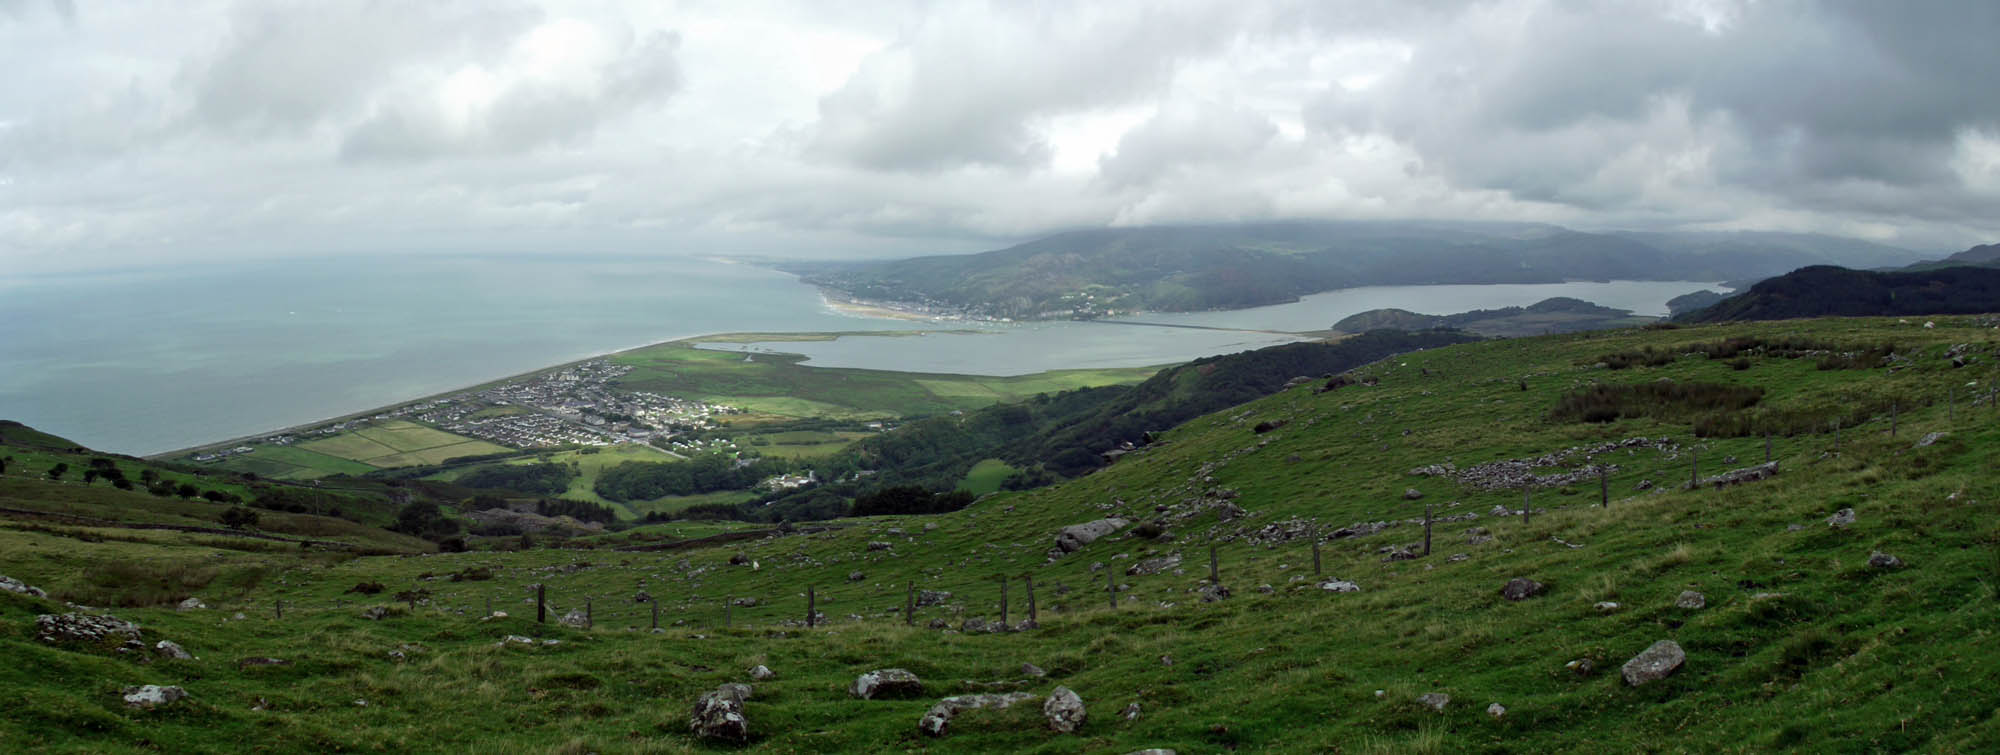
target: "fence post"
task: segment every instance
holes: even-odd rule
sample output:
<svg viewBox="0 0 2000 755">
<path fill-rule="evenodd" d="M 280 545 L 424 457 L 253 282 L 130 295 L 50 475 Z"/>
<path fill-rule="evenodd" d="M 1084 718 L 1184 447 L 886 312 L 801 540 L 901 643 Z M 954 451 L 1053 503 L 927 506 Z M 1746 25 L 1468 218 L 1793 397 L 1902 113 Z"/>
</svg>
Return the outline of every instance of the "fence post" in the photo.
<svg viewBox="0 0 2000 755">
<path fill-rule="evenodd" d="M 1531 487 L 1524 484 L 1523 489 L 1523 501 L 1522 518 L 1524 526 L 1530 522 L 1531 500 Z"/>
<path fill-rule="evenodd" d="M 1322 575 L 1321 564 L 1320 543 L 1315 535 L 1316 539 L 1312 544 L 1313 568 L 1315 577 Z"/>
<path fill-rule="evenodd" d="M 275 618 L 278 620 L 282 620 L 283 616 L 282 610 L 283 606 L 281 598 L 274 600 L 274 608 Z"/>
<path fill-rule="evenodd" d="M 734 607 L 733 597 L 725 597 L 725 620 L 724 627 L 729 628 L 733 622 L 733 605 Z"/>
<path fill-rule="evenodd" d="M 546 623 L 545 584 L 538 583 L 536 586 L 536 595 L 537 623 Z"/>
<path fill-rule="evenodd" d="M 1608 470 L 1601 466 L 1597 469 L 1600 482 L 1600 501 L 1601 507 L 1608 509 Z"/>
<path fill-rule="evenodd" d="M 1834 448 L 1837 452 L 1840 446 L 1840 423 L 1839 418 L 1836 417 L 1833 421 L 1834 439 Z"/>
<path fill-rule="evenodd" d="M 816 593 L 814 588 L 809 586 L 808 591 L 808 596 L 807 627 L 812 628 L 816 626 Z"/>
<path fill-rule="evenodd" d="M 1026 590 L 1029 616 L 1029 623 L 1038 628 L 1039 624 L 1038 619 L 1038 611 L 1035 597 L 1033 580 L 1031 575 L 1023 575 Z"/>
<path fill-rule="evenodd" d="M 1426 504 L 1426 514 L 1424 520 L 1424 546 L 1423 555 L 1427 557 L 1431 555 L 1433 515 L 1433 506 L 1430 504 Z"/>
<path fill-rule="evenodd" d="M 1115 610 L 1117 606 L 1116 602 L 1115 587 L 1115 580 L 1111 569 L 1107 568 L 1105 573 L 1107 578 L 1107 598 L 1109 607 Z"/>
<path fill-rule="evenodd" d="M 1948 388 L 1948 419 L 1950 423 L 1955 425 L 1956 412 L 1955 411 L 1955 386 Z"/>
<path fill-rule="evenodd" d="M 493 612 L 492 609 L 492 599 L 490 595 L 485 597 L 485 616 L 491 616 Z"/>
<path fill-rule="evenodd" d="M 1892 421 L 1891 430 L 1891 438 L 1895 438 L 1897 434 L 1899 423 L 1899 402 L 1892 401 L 1892 408 L 1891 417 Z"/>
<path fill-rule="evenodd" d="M 1691 450 L 1691 472 L 1689 489 L 1699 489 L 1699 455 L 1698 451 Z"/>
<path fill-rule="evenodd" d="M 1001 591 L 1000 613 L 1002 628 L 1010 626 L 1009 621 L 1009 598 L 1008 591 L 1009 579 L 1004 575 L 999 576 Z"/>
<path fill-rule="evenodd" d="M 1764 439 L 1765 462 L 1768 463 L 1772 460 L 1772 439 L 1771 434 L 1767 432 Z"/>
<path fill-rule="evenodd" d="M 1210 545 L 1210 574 L 1209 578 L 1212 584 L 1219 584 L 1219 563 L 1216 545 Z"/>
<path fill-rule="evenodd" d="M 651 629 L 656 630 L 659 628 L 659 606 L 657 600 L 649 600 L 651 612 Z"/>
<path fill-rule="evenodd" d="M 904 614 L 906 619 L 906 626 L 914 626 L 914 582 L 910 581 L 906 583 L 906 598 Z"/>
<path fill-rule="evenodd" d="M 594 620 L 593 603 L 592 599 L 586 598 L 586 629 L 594 628 Z"/>
</svg>

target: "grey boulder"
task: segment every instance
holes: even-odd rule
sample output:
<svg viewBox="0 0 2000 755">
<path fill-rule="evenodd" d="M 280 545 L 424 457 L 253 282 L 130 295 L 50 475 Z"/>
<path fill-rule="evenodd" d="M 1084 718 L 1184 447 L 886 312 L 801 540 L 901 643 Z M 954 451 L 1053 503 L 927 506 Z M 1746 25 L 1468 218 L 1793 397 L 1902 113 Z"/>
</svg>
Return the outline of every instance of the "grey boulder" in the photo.
<svg viewBox="0 0 2000 755">
<path fill-rule="evenodd" d="M 1056 548 L 1063 553 L 1072 553 L 1102 537 L 1124 528 L 1128 523 L 1126 519 L 1112 517 L 1064 527 L 1060 530 L 1056 539 Z"/>
<path fill-rule="evenodd" d="M 740 742 L 747 740 L 748 730 L 747 720 L 743 711 L 743 702 L 751 697 L 753 691 L 750 685 L 735 683 L 726 683 L 697 699 L 690 712 L 689 729 L 698 737 L 730 740 Z"/>
<path fill-rule="evenodd" d="M 1541 594 L 1545 588 L 1543 584 L 1527 578 L 1515 578 L 1507 582 L 1500 594 L 1506 599 L 1512 601 L 1520 601 Z"/>
<path fill-rule="evenodd" d="M 1629 685 L 1637 687 L 1670 676 L 1683 666 L 1686 660 L 1685 653 L 1677 643 L 1671 640 L 1660 640 L 1625 663 L 1622 669 L 1623 680 Z"/>
<path fill-rule="evenodd" d="M 901 697 L 922 694 L 923 685 L 920 679 L 913 673 L 903 669 L 892 668 L 871 671 L 860 675 L 850 686 L 850 693 L 855 697 L 862 699 L 873 699 L 877 697 Z"/>
<path fill-rule="evenodd" d="M 1050 729 L 1059 733 L 1073 733 L 1086 722 L 1087 714 L 1084 703 L 1076 693 L 1064 686 L 1058 686 L 1049 695 L 1043 706 L 1043 713 Z"/>
<path fill-rule="evenodd" d="M 1039 696 L 1024 692 L 1013 693 L 961 695 L 944 698 L 930 708 L 919 721 L 918 727 L 920 732 L 933 737 L 940 737 L 945 735 L 953 719 L 964 711 L 983 708 L 994 709 L 1004 709 L 1016 704 L 1038 700 Z"/>
</svg>

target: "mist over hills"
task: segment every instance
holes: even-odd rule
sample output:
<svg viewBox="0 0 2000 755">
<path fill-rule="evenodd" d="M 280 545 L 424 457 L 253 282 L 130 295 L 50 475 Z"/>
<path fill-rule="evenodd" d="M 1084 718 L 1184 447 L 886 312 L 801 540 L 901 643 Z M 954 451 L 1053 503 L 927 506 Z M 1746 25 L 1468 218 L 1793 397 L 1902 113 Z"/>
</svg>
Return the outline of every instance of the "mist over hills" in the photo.
<svg viewBox="0 0 2000 755">
<path fill-rule="evenodd" d="M 812 283 L 858 298 L 915 306 L 932 311 L 1020 319 L 1091 318 L 1142 310 L 1190 311 L 1252 307 L 1294 301 L 1301 296 L 1339 288 L 1375 285 L 1550 283 L 1574 280 L 1717 280 L 1760 279 L 1812 264 L 1882 265 L 1907 263 L 1919 253 L 1850 239 L 1782 233 L 1583 232 L 1546 224 L 1374 221 L 1291 221 L 1237 224 L 1094 229 L 1062 233 L 1007 248 L 975 254 L 921 257 L 894 261 L 789 264 L 783 267 Z"/>
</svg>

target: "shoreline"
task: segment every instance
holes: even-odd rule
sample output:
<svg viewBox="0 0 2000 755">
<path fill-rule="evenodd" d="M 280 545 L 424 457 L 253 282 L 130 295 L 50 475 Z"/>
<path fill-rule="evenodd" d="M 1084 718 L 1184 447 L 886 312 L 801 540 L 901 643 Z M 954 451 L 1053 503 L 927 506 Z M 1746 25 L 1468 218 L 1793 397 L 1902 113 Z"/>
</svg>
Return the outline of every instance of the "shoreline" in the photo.
<svg viewBox="0 0 2000 755">
<path fill-rule="evenodd" d="M 945 322 L 949 320 L 922 313 L 879 304 L 865 304 L 846 297 L 823 287 L 817 287 L 823 305 L 828 309 L 842 315 L 878 319 L 926 322 Z"/>
</svg>

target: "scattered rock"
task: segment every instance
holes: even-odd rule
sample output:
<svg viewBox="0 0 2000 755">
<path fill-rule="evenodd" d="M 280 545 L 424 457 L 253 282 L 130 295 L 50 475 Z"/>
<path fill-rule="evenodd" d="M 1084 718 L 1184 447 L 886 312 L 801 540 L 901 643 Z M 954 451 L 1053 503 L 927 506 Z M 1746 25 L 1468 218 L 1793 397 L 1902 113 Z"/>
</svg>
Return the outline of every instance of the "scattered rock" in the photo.
<svg viewBox="0 0 2000 755">
<path fill-rule="evenodd" d="M 915 603 L 915 607 L 922 608 L 940 605 L 948 601 L 953 597 L 952 593 L 944 591 L 923 590 L 918 593 Z"/>
<path fill-rule="evenodd" d="M 639 591 L 634 595 L 633 600 L 634 603 L 649 603 L 653 602 L 653 598 L 647 591 Z"/>
<path fill-rule="evenodd" d="M 866 549 L 871 552 L 876 551 L 883 551 L 890 550 L 893 546 L 891 543 L 883 541 L 872 541 L 866 544 Z"/>
<path fill-rule="evenodd" d="M 689 728 L 697 737 L 730 740 L 743 743 L 747 738 L 748 732 L 747 718 L 743 714 L 743 702 L 752 696 L 752 688 L 748 685 L 736 683 L 726 683 L 698 698 L 690 711 Z"/>
<path fill-rule="evenodd" d="M 239 669 L 261 666 L 290 666 L 292 661 L 269 657 L 248 657 L 237 660 L 236 664 Z"/>
<path fill-rule="evenodd" d="M 1772 461 L 1758 465 L 1732 470 L 1702 479 L 1699 484 L 1700 487 L 1723 487 L 1766 479 L 1775 476 L 1778 472 L 1778 462 Z"/>
<path fill-rule="evenodd" d="M 1137 720 L 1141 715 L 1141 705 L 1136 701 L 1129 704 L 1124 710 L 1121 715 L 1124 720 L 1131 721 Z"/>
<path fill-rule="evenodd" d="M 1675 607 L 1691 610 L 1699 610 L 1705 608 L 1706 602 L 1704 594 L 1696 591 L 1688 590 L 1681 593 L 1675 603 Z"/>
<path fill-rule="evenodd" d="M 1487 707 L 1486 711 L 1489 716 L 1496 720 L 1503 718 L 1508 710 L 1498 702 L 1494 702 Z"/>
<path fill-rule="evenodd" d="M 848 581 L 853 582 L 863 581 L 865 578 L 864 572 L 856 570 L 849 573 L 847 577 Z"/>
<path fill-rule="evenodd" d="M 1432 692 L 1434 693 L 1425 693 L 1418 698 L 1418 702 L 1436 711 L 1443 711 L 1449 703 L 1451 699 L 1448 694 Z"/>
<path fill-rule="evenodd" d="M 753 561 L 746 553 L 738 552 L 731 556 L 728 563 L 733 566 L 749 566 Z"/>
<path fill-rule="evenodd" d="M 731 599 L 730 604 L 737 607 L 753 608 L 759 605 L 760 601 L 754 597 L 742 597 Z"/>
<path fill-rule="evenodd" d="M 387 617 L 388 613 L 387 607 L 378 605 L 368 608 L 361 613 L 360 617 L 366 620 L 377 621 L 381 620 Z"/>
<path fill-rule="evenodd" d="M 1338 579 L 1329 579 L 1318 584 L 1318 587 L 1325 591 L 1341 593 L 1361 592 L 1361 587 L 1357 584 L 1350 581 Z"/>
<path fill-rule="evenodd" d="M 190 597 L 177 604 L 176 610 L 182 612 L 206 609 L 209 607 L 197 598 Z"/>
<path fill-rule="evenodd" d="M 1517 577 L 1506 583 L 1501 592 L 1504 598 L 1511 601 L 1520 601 L 1541 594 L 1544 590 L 1544 585 L 1531 579 Z"/>
<path fill-rule="evenodd" d="M 1202 602 L 1207 603 L 1218 602 L 1227 599 L 1231 596 L 1231 592 L 1226 585 L 1212 583 L 1203 585 L 1195 590 Z"/>
<path fill-rule="evenodd" d="M 768 681 L 776 677 L 775 673 L 766 666 L 760 664 L 752 667 L 748 671 L 748 676 L 757 682 Z"/>
<path fill-rule="evenodd" d="M 114 641 L 137 642 L 141 632 L 137 625 L 111 616 L 75 613 L 66 613 L 58 615 L 40 614 L 36 619 L 37 639 L 49 643 L 79 642 L 96 644 Z"/>
<path fill-rule="evenodd" d="M 1131 576 L 1141 576 L 1154 575 L 1180 567 L 1183 562 L 1183 558 L 1179 553 L 1147 559 L 1134 563 L 1126 569 L 1126 575 Z"/>
<path fill-rule="evenodd" d="M 1635 487 L 1636 490 L 1641 491 L 1645 491 L 1654 488 L 1654 482 L 1649 479 L 1642 479 Z"/>
<path fill-rule="evenodd" d="M 1056 547 L 1062 554 L 1072 553 L 1095 540 L 1124 528 L 1128 523 L 1126 519 L 1112 517 L 1064 527 L 1060 530 L 1056 540 Z"/>
<path fill-rule="evenodd" d="M 588 617 L 583 611 L 577 610 L 571 610 L 561 617 L 557 622 L 564 626 L 580 629 L 587 628 L 590 622 Z"/>
<path fill-rule="evenodd" d="M 1159 657 L 1160 664 L 1165 667 L 1170 667 L 1174 665 L 1173 657 L 1169 654 L 1164 654 Z"/>
<path fill-rule="evenodd" d="M 923 683 L 914 673 L 898 668 L 873 670 L 860 675 L 850 686 L 850 693 L 855 697 L 863 699 L 873 699 L 877 697 L 907 697 L 921 694 L 923 690 Z"/>
<path fill-rule="evenodd" d="M 132 708 L 151 709 L 169 704 L 188 697 L 187 692 L 179 686 L 163 686 L 150 685 L 127 687 L 122 690 L 123 699 L 127 706 Z"/>
<path fill-rule="evenodd" d="M 1454 553 L 1447 558 L 1447 562 L 1454 563 L 1466 561 L 1470 558 L 1469 554 L 1463 553 Z"/>
<path fill-rule="evenodd" d="M 39 588 L 33 587 L 10 577 L 0 576 L 0 590 L 23 594 L 38 598 L 47 598 L 47 593 Z"/>
<path fill-rule="evenodd" d="M 1043 706 L 1043 713 L 1050 729 L 1059 733 L 1073 733 L 1086 722 L 1087 714 L 1083 701 L 1076 693 L 1064 686 L 1058 686 L 1050 694 Z"/>
<path fill-rule="evenodd" d="M 1610 601 L 1601 601 L 1594 604 L 1593 608 L 1601 612 L 1615 612 L 1621 607 L 1619 603 Z"/>
<path fill-rule="evenodd" d="M 179 660 L 194 660 L 194 657 L 178 644 L 167 640 L 161 640 L 154 645 L 157 654 L 164 658 Z"/>
<path fill-rule="evenodd" d="M 1593 661 L 1587 658 L 1573 660 L 1565 664 L 1565 668 L 1580 676 L 1588 676 L 1594 673 L 1595 669 L 1595 665 Z"/>
<path fill-rule="evenodd" d="M 1828 518 L 1826 522 L 1829 527 L 1838 529 L 1847 527 L 1856 523 L 1856 514 L 1852 508 L 1843 508 Z"/>
<path fill-rule="evenodd" d="M 1685 653 L 1676 642 L 1669 640 L 1660 640 L 1624 664 L 1622 671 L 1624 681 L 1630 686 L 1638 686 L 1667 677 L 1682 667 L 1686 659 Z"/>
<path fill-rule="evenodd" d="M 1922 437 L 1914 446 L 1916 448 L 1925 448 L 1933 445 L 1948 434 L 1944 432 L 1931 432 Z"/>
<path fill-rule="evenodd" d="M 1015 693 L 962 695 L 944 698 L 930 708 L 920 720 L 918 726 L 920 732 L 935 737 L 944 736 L 953 718 L 960 713 L 969 710 L 985 708 L 994 709 L 1003 709 L 1016 704 L 1042 699 L 1036 695 L 1024 692 Z"/>
<path fill-rule="evenodd" d="M 1045 677 L 1047 673 L 1045 670 L 1031 663 L 1022 663 L 1020 672 L 1027 676 L 1035 678 Z"/>
<path fill-rule="evenodd" d="M 1904 567 L 1904 563 L 1899 557 L 1877 551 L 1872 553 L 1867 561 L 1868 566 L 1880 569 L 1894 569 Z"/>
<path fill-rule="evenodd" d="M 1403 495 L 1403 499 L 1411 501 L 1423 499 L 1424 495 L 1421 491 L 1414 488 L 1407 488 Z"/>
</svg>

